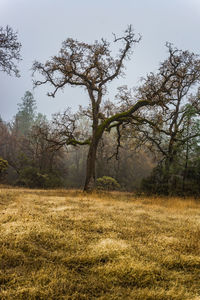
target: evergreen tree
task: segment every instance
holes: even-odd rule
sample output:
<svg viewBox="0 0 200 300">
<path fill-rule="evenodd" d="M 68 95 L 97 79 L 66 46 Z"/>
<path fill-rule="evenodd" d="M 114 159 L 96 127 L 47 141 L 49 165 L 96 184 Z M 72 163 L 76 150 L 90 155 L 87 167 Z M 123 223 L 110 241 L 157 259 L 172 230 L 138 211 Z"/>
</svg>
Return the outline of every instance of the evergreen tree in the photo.
<svg viewBox="0 0 200 300">
<path fill-rule="evenodd" d="M 19 103 L 18 106 L 18 112 L 16 115 L 15 122 L 16 120 L 16 127 L 17 131 L 20 135 L 27 136 L 30 131 L 31 127 L 33 126 L 34 120 L 36 116 L 36 102 L 34 98 L 32 93 L 30 91 L 26 91 L 24 96 L 22 99 L 22 103 Z"/>
</svg>

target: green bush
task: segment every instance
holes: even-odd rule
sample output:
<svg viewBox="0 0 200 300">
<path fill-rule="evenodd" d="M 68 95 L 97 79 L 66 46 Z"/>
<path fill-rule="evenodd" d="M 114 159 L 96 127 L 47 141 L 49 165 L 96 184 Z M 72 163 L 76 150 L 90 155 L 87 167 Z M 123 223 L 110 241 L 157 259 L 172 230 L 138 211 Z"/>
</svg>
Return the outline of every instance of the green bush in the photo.
<svg viewBox="0 0 200 300">
<path fill-rule="evenodd" d="M 33 167 L 26 167 L 21 171 L 20 176 L 16 184 L 32 188 L 53 188 L 62 186 L 62 182 L 60 178 L 57 174 L 49 173 L 41 173 L 37 168 Z"/>
<path fill-rule="evenodd" d="M 148 195 L 152 195 L 155 194 L 159 195 L 182 196 L 196 196 L 200 194 L 199 179 L 200 181 L 200 173 L 198 170 L 198 166 L 195 166 L 195 168 L 188 167 L 187 174 L 185 180 L 184 189 L 183 186 L 183 171 L 178 171 L 174 168 L 171 173 L 167 182 L 165 179 L 165 169 L 160 166 L 156 166 L 152 171 L 150 175 L 142 180 L 140 188 L 140 191 Z"/>
<path fill-rule="evenodd" d="M 0 156 L 0 179 L 1 181 L 4 177 L 6 173 L 8 166 L 8 162 L 2 158 Z"/>
<path fill-rule="evenodd" d="M 97 189 L 104 190 L 118 190 L 120 189 L 120 185 L 114 178 L 107 176 L 102 176 L 104 177 L 98 178 L 96 183 Z"/>
<path fill-rule="evenodd" d="M 62 187 L 64 185 L 63 181 L 57 173 L 48 173 L 50 174 L 45 174 L 47 175 L 45 183 L 45 187 L 47 188 L 51 188 Z"/>
</svg>

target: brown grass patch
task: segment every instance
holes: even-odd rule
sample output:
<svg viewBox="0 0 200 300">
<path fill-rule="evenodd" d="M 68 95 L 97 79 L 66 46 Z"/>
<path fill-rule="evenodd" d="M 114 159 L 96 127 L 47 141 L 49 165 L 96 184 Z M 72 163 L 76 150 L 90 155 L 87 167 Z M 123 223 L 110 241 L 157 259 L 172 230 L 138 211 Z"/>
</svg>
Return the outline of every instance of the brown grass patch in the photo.
<svg viewBox="0 0 200 300">
<path fill-rule="evenodd" d="M 164 198 L 150 198 L 136 197 L 129 193 L 98 193 L 86 194 L 80 191 L 54 190 L 37 190 L 5 188 L 1 187 L 0 192 L 0 299 L 142 299 L 162 299 L 196 300 L 200 298 L 200 202 L 194 199 Z"/>
</svg>

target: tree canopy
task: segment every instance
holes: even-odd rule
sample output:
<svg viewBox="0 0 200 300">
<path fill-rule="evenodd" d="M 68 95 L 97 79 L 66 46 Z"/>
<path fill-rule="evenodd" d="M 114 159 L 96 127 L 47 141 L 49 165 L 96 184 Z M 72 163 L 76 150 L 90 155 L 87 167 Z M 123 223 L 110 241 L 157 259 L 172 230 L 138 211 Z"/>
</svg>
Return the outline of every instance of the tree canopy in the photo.
<svg viewBox="0 0 200 300">
<path fill-rule="evenodd" d="M 94 44 L 88 44 L 71 39 L 67 39 L 62 45 L 59 55 L 53 57 L 44 64 L 37 62 L 34 63 L 33 68 L 34 72 L 39 72 L 43 79 L 34 81 L 36 86 L 48 83 L 53 87 L 53 91 L 47 95 L 54 97 L 59 89 L 63 89 L 66 85 L 77 86 L 83 86 L 88 93 L 91 111 L 92 132 L 88 139 L 82 140 L 78 139 L 75 123 L 76 121 L 76 116 L 72 117 L 67 113 L 61 118 L 61 122 L 57 122 L 57 127 L 54 133 L 54 138 L 52 138 L 52 142 L 62 145 L 89 145 L 85 186 L 84 190 L 88 190 L 94 187 L 96 178 L 95 167 L 97 149 L 100 140 L 105 130 L 109 131 L 111 128 L 116 127 L 119 133 L 119 127 L 123 124 L 128 122 L 133 118 L 137 123 L 138 119 L 137 113 L 142 107 L 158 105 L 163 105 L 166 99 L 160 98 L 160 93 L 165 91 L 168 84 L 169 78 L 164 79 L 159 86 L 155 87 L 155 91 L 151 95 L 151 97 L 138 97 L 138 99 L 123 111 L 118 110 L 116 113 L 102 119 L 102 100 L 106 93 L 108 83 L 123 74 L 125 60 L 130 58 L 134 45 L 140 41 L 140 37 L 136 38 L 131 25 L 125 31 L 123 36 L 119 37 L 114 36 L 114 42 L 122 44 L 117 56 L 113 58 L 109 43 L 103 39 L 99 42 L 96 41 Z M 119 97 L 123 102 L 124 93 L 123 89 Z"/>
</svg>

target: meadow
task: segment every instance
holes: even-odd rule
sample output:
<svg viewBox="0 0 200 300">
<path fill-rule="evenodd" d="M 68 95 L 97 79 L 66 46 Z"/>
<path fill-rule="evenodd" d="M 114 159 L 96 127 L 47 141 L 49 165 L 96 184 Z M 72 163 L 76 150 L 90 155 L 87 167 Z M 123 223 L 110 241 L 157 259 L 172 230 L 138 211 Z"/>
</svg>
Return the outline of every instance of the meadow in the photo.
<svg viewBox="0 0 200 300">
<path fill-rule="evenodd" d="M 200 299 L 200 200 L 196 199 L 164 198 L 136 196 L 130 193 L 111 192 L 107 193 L 95 193 L 87 194 L 80 191 L 70 190 L 43 190 L 17 189 L 0 187 L 0 299 L 102 299 L 134 299 L 138 300 L 153 299 L 163 300 L 167 299 L 194 300 Z"/>
</svg>

